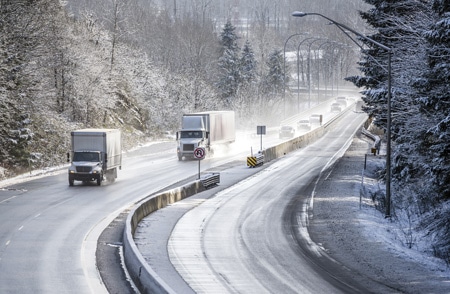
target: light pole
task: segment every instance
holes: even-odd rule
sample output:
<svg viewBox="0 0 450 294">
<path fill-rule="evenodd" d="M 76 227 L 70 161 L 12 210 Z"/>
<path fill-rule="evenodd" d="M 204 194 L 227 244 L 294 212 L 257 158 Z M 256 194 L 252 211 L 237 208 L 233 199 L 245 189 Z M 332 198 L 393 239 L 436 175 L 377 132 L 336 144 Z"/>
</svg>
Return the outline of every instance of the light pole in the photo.
<svg viewBox="0 0 450 294">
<path fill-rule="evenodd" d="M 314 43 L 321 40 L 324 40 L 319 38 L 313 41 L 308 44 L 308 80 L 308 93 L 309 105 L 311 102 L 311 63 L 310 58 L 311 60 L 311 48 Z"/>
<path fill-rule="evenodd" d="M 300 71 L 299 60 L 300 52 L 300 48 L 302 44 L 309 40 L 321 40 L 318 38 L 312 37 L 304 39 L 300 42 L 297 48 L 297 84 L 298 90 L 297 95 L 298 113 L 299 111 L 299 103 L 300 97 L 299 99 L 300 93 L 300 81 L 299 77 Z M 310 100 L 309 98 L 308 107 L 309 109 L 310 107 Z M 303 72 L 302 74 L 302 81 L 303 79 Z M 303 56 L 302 55 L 302 60 L 303 60 Z M 303 65 L 303 61 L 302 62 L 302 67 Z"/>
<path fill-rule="evenodd" d="M 317 78 L 318 96 L 318 105 L 320 102 L 320 59 L 322 59 L 320 55 L 321 55 L 321 48 L 325 45 L 329 45 L 338 44 L 337 42 L 331 41 L 327 41 L 319 45 L 318 50 L 319 57 L 317 58 L 316 56 L 316 58 L 318 61 L 318 74 Z M 325 96 L 326 94 L 326 83 L 325 85 Z M 325 79 L 325 74 L 324 77 L 324 83 L 326 82 Z M 334 52 L 334 48 L 333 46 L 333 50 Z"/>
<path fill-rule="evenodd" d="M 319 16 L 326 19 L 336 26 L 342 31 L 346 34 L 345 30 L 349 31 L 359 37 L 369 42 L 374 45 L 387 51 L 388 53 L 388 82 L 387 105 L 387 133 L 386 162 L 386 206 L 385 217 L 387 218 L 391 216 L 390 212 L 391 212 L 391 149 L 391 112 L 392 78 L 391 65 L 392 49 L 352 29 L 345 25 L 335 21 L 332 19 L 319 13 L 308 13 L 296 11 L 292 13 L 292 16 L 297 17 L 302 17 L 310 15 L 314 15 Z"/>
<path fill-rule="evenodd" d="M 286 47 L 288 42 L 292 37 L 302 35 L 308 34 L 306 33 L 296 33 L 291 35 L 286 39 L 286 40 L 284 44 L 283 53 L 283 92 L 282 96 L 284 105 L 284 114 L 286 117 L 286 105 L 285 98 L 286 74 Z"/>
</svg>

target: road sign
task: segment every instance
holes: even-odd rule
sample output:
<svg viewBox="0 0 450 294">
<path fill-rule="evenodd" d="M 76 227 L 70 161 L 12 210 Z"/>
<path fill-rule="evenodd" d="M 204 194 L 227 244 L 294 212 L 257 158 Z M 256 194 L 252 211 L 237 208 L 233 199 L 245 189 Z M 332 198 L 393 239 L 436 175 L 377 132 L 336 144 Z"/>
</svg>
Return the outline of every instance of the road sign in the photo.
<svg viewBox="0 0 450 294">
<path fill-rule="evenodd" d="M 261 143 L 260 146 L 260 150 L 262 150 L 262 135 L 265 135 L 266 133 L 266 126 L 257 126 L 257 135 L 260 135 L 260 139 Z"/>
<path fill-rule="evenodd" d="M 194 151 L 194 157 L 197 159 L 202 159 L 204 158 L 206 153 L 205 148 L 201 147 L 197 147 Z"/>
<path fill-rule="evenodd" d="M 266 132 L 266 126 L 257 126 L 257 135 L 262 135 L 264 134 L 265 136 Z"/>
</svg>

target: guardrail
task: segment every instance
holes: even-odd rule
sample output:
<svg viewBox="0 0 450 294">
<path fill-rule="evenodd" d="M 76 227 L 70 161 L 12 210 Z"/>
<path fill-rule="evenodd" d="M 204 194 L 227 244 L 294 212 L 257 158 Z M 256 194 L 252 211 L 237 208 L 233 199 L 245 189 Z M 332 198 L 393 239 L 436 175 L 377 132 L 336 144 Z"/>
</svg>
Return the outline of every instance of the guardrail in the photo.
<svg viewBox="0 0 450 294">
<path fill-rule="evenodd" d="M 207 189 L 220 183 L 220 173 L 214 173 L 210 174 L 207 174 L 200 179 L 204 187 L 207 188 Z"/>
<path fill-rule="evenodd" d="M 375 156 L 378 152 L 379 155 L 380 146 L 381 144 L 381 140 L 379 136 L 375 135 L 368 131 L 364 128 L 363 127 L 362 132 L 363 134 L 373 140 L 374 142 L 371 149 L 371 151 Z"/>
</svg>

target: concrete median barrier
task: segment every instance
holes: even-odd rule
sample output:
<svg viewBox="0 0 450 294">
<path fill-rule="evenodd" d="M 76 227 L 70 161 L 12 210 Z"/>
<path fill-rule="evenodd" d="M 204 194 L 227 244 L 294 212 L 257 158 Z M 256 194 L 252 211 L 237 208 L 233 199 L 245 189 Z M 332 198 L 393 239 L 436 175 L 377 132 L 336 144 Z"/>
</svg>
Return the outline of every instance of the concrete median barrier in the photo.
<svg viewBox="0 0 450 294">
<path fill-rule="evenodd" d="M 136 286 L 143 293 L 175 293 L 168 284 L 163 281 L 153 270 L 147 263 L 138 249 L 133 238 L 135 231 L 140 221 L 151 213 L 166 206 L 205 190 L 205 188 L 201 180 L 197 180 L 182 186 L 146 198 L 135 206 L 128 216 L 126 222 L 123 238 L 123 250 L 125 265 L 130 276 Z"/>
</svg>

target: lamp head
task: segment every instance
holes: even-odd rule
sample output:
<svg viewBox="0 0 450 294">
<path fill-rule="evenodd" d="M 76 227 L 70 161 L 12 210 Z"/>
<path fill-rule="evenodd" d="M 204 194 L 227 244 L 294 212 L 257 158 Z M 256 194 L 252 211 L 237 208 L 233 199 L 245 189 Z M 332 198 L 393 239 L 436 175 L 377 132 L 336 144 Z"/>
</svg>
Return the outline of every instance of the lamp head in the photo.
<svg viewBox="0 0 450 294">
<path fill-rule="evenodd" d="M 294 11 L 292 14 L 292 16 L 297 17 L 303 17 L 309 14 L 307 13 L 298 11 Z"/>
</svg>

